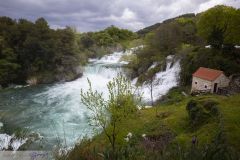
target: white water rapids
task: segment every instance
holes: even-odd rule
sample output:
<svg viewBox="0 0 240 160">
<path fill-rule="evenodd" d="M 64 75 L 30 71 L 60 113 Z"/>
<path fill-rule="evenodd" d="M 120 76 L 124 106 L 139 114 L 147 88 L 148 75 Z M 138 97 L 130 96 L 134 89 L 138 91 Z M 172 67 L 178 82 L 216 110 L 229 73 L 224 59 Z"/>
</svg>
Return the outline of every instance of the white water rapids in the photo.
<svg viewBox="0 0 240 160">
<path fill-rule="evenodd" d="M 89 87 L 87 79 L 90 80 L 93 88 L 107 96 L 107 84 L 112 78 L 116 77 L 119 72 L 123 72 L 121 66 L 128 63 L 124 61 L 120 62 L 121 56 L 131 54 L 132 50 L 124 52 L 116 52 L 110 55 L 102 57 L 101 59 L 91 59 L 89 64 L 86 66 L 82 77 L 74 81 L 49 85 L 40 85 L 14 89 L 10 89 L 0 92 L 0 124 L 4 123 L 0 127 L 0 150 L 5 150 L 10 147 L 17 151 L 21 145 L 25 143 L 27 139 L 23 138 L 18 138 L 13 135 L 11 136 L 18 128 L 25 129 L 29 132 L 33 132 L 40 137 L 44 137 L 33 145 L 29 145 L 27 149 L 40 149 L 38 148 L 51 149 L 55 145 L 60 144 L 69 146 L 73 146 L 78 140 L 80 138 L 86 135 L 88 136 L 92 136 L 92 128 L 89 126 L 87 117 L 90 115 L 90 111 L 83 105 L 81 103 L 80 93 L 81 89 L 85 92 Z M 176 62 L 171 66 L 172 61 L 167 62 L 167 70 L 156 74 L 156 81 L 161 78 L 162 80 L 161 84 L 155 86 L 154 93 L 154 101 L 162 95 L 160 94 L 165 94 L 171 88 L 177 85 L 177 79 L 180 69 L 179 62 Z M 144 93 L 144 100 L 148 101 L 150 96 L 150 92 L 144 84 L 141 89 Z"/>
</svg>

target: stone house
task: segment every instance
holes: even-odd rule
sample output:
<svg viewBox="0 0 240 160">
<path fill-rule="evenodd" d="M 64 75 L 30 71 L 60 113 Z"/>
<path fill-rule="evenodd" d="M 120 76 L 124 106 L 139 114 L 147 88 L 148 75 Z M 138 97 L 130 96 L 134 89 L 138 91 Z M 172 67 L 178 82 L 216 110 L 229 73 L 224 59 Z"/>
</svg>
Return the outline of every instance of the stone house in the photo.
<svg viewBox="0 0 240 160">
<path fill-rule="evenodd" d="M 229 82 L 230 82 L 229 78 L 225 76 L 224 72 L 219 70 L 216 70 L 208 68 L 200 67 L 192 76 L 192 85 L 191 92 L 204 92 L 217 93 L 220 88 L 224 88 L 229 86 Z"/>
</svg>

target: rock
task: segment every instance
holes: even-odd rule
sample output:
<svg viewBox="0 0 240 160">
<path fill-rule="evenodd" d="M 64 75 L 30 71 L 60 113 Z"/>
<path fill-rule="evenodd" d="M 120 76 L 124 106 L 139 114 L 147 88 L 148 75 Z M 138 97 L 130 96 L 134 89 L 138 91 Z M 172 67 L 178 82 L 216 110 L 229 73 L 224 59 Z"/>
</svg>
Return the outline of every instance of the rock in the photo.
<svg viewBox="0 0 240 160">
<path fill-rule="evenodd" d="M 59 72 L 55 75 L 55 81 L 60 82 L 67 82 L 75 80 L 81 77 L 82 77 L 83 73 L 83 68 L 82 66 L 78 66 L 74 68 L 69 67 L 69 68 L 60 69 L 59 71 L 61 70 L 61 72 Z"/>
<path fill-rule="evenodd" d="M 38 79 L 35 77 L 31 77 L 25 82 L 29 85 L 36 85 L 38 83 Z"/>
<path fill-rule="evenodd" d="M 3 123 L 1 121 L 0 124 L 0 131 L 3 126 Z"/>
<path fill-rule="evenodd" d="M 185 97 L 189 96 L 183 91 L 181 92 L 183 96 L 184 94 Z"/>
<path fill-rule="evenodd" d="M 211 48 L 211 45 L 206 45 L 205 48 Z"/>
<path fill-rule="evenodd" d="M 152 106 L 146 106 L 143 108 L 147 109 L 148 108 L 152 108 Z"/>
<path fill-rule="evenodd" d="M 238 45 L 233 46 L 237 49 L 240 49 L 240 46 Z"/>
<path fill-rule="evenodd" d="M 77 66 L 79 67 L 75 67 L 74 72 L 75 70 L 75 73 L 79 75 L 80 73 L 80 76 L 83 72 L 83 67 L 81 66 Z"/>
<path fill-rule="evenodd" d="M 49 72 L 49 73 L 47 72 L 43 74 L 39 74 L 38 76 L 37 83 L 42 84 L 49 84 L 57 82 L 67 82 L 72 81 L 79 78 L 83 75 L 83 70 L 82 66 L 80 66 L 73 68 L 69 67 L 63 68 L 64 67 L 59 67 L 56 72 L 53 73 Z"/>
<path fill-rule="evenodd" d="M 164 112 L 157 114 L 157 118 L 158 117 L 163 119 L 169 117 L 171 114 L 171 112 Z"/>
<path fill-rule="evenodd" d="M 28 136 L 28 138 L 31 142 L 39 140 L 42 140 L 43 139 L 43 135 L 42 137 L 39 133 L 33 132 Z"/>
</svg>

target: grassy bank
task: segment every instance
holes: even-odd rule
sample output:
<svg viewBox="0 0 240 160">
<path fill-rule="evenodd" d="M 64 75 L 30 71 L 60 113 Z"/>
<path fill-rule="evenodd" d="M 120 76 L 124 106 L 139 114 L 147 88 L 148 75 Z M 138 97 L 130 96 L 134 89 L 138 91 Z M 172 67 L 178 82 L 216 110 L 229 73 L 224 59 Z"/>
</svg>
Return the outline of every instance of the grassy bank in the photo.
<svg viewBox="0 0 240 160">
<path fill-rule="evenodd" d="M 154 108 L 140 110 L 135 116 L 123 121 L 119 127 L 121 129 L 117 138 L 119 159 L 189 159 L 189 156 L 194 156 L 194 159 L 216 159 L 229 157 L 234 160 L 237 157 L 240 150 L 240 137 L 238 136 L 240 132 L 239 113 L 240 115 L 240 95 L 236 95 L 228 97 L 216 95 L 203 95 L 205 96 L 191 97 L 183 97 L 179 100 L 170 102 L 172 103 L 160 104 L 157 107 L 157 116 Z M 68 159 L 109 159 L 110 147 L 106 137 L 102 134 L 96 136 L 91 140 L 85 140 L 69 153 Z M 200 123 L 192 125 L 186 106 L 190 100 L 205 102 L 213 101 L 217 103 L 218 115 L 216 116 L 211 116 L 211 115 Z M 130 131 L 132 135 L 128 142 L 124 139 Z M 194 136 L 197 142 L 193 144 L 193 138 Z M 144 139 L 143 135 L 147 135 Z"/>
</svg>

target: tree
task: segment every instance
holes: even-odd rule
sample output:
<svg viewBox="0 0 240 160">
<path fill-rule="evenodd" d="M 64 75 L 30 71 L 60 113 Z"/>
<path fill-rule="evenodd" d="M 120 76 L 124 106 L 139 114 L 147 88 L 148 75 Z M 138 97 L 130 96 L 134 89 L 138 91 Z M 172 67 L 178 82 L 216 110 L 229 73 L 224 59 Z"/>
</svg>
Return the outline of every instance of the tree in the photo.
<svg viewBox="0 0 240 160">
<path fill-rule="evenodd" d="M 91 33 L 85 33 L 81 35 L 80 40 L 80 46 L 81 44 L 83 48 L 91 48 L 89 47 L 93 46 L 94 42 L 95 43 L 91 35 Z"/>
<path fill-rule="evenodd" d="M 162 83 L 162 79 L 161 78 L 157 79 L 156 78 L 156 72 L 155 68 L 151 68 L 146 75 L 147 79 L 146 84 L 150 92 L 151 100 L 151 104 L 153 108 L 154 104 L 153 95 L 154 93 L 154 86 L 159 85 L 163 84 Z M 155 106 L 155 113 L 157 117 L 157 106 Z"/>
<path fill-rule="evenodd" d="M 239 31 L 240 25 L 240 11 L 232 7 L 225 6 L 221 5 L 214 7 L 201 14 L 198 22 L 197 25 L 199 35 L 201 36 L 214 48 L 220 49 L 223 45 L 226 46 L 233 46 L 240 43 L 240 29 Z"/>
<path fill-rule="evenodd" d="M 162 24 L 157 30 L 155 34 L 151 39 L 150 41 L 151 47 L 155 48 L 163 54 L 165 53 L 165 56 L 175 53 L 175 49 L 180 45 L 182 41 L 183 33 L 181 29 L 180 24 L 176 22 L 172 22 L 170 23 Z"/>
<path fill-rule="evenodd" d="M 137 102 L 135 95 L 135 90 L 132 86 L 130 81 L 127 80 L 127 78 L 121 75 L 119 75 L 107 84 L 107 89 L 108 87 L 109 96 L 107 100 L 104 99 L 103 94 L 93 90 L 90 81 L 88 81 L 90 89 L 86 92 L 81 91 L 81 98 L 82 102 L 85 106 L 93 112 L 90 118 L 90 124 L 96 127 L 100 127 L 108 139 L 111 145 L 113 156 L 112 154 L 114 160 L 115 156 L 116 146 L 116 141 L 118 137 L 118 133 L 120 129 L 118 127 L 122 120 L 136 113 L 137 109 Z"/>
<path fill-rule="evenodd" d="M 152 70 L 151 68 L 147 74 L 148 79 L 147 77 L 148 80 L 146 81 L 148 85 L 148 87 L 150 91 L 151 101 L 151 105 L 153 106 L 154 105 L 153 96 L 153 90 L 154 84 L 155 86 L 154 80 L 156 76 L 155 72 L 153 72 L 153 68 Z"/>
<path fill-rule="evenodd" d="M 13 49 L 8 46 L 7 43 L 1 35 L 0 37 L 0 85 L 6 86 L 9 82 L 13 82 L 13 81 L 17 76 L 18 69 L 20 68 L 20 64 L 19 66 L 16 62 L 16 55 L 13 50 Z"/>
</svg>

